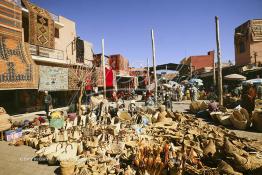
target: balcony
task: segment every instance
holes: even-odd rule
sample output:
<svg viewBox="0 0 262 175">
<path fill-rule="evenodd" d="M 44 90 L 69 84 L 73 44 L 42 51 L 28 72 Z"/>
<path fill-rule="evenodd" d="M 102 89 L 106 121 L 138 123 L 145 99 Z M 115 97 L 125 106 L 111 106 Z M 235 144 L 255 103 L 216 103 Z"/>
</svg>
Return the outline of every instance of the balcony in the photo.
<svg viewBox="0 0 262 175">
<path fill-rule="evenodd" d="M 37 61 L 41 61 L 46 62 L 67 64 L 67 60 L 64 59 L 64 52 L 61 50 L 45 48 L 40 46 L 32 45 L 30 45 L 30 51 L 33 59 Z"/>
<path fill-rule="evenodd" d="M 14 3 L 20 7 L 22 7 L 21 0 L 9 0 L 9 1 Z"/>
</svg>

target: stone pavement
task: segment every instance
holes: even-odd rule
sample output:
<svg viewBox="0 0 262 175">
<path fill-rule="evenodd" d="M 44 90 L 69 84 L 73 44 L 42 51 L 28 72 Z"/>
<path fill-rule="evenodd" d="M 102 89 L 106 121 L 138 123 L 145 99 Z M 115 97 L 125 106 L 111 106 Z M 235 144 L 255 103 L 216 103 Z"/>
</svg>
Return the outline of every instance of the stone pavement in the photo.
<svg viewBox="0 0 262 175">
<path fill-rule="evenodd" d="M 0 162 L 0 175 L 55 175 L 55 170 L 59 167 L 57 166 L 49 166 L 45 164 L 40 164 L 39 165 L 37 161 L 32 161 L 32 160 L 35 156 L 35 150 L 30 147 L 26 146 L 21 146 L 17 147 L 8 145 L 8 142 L 0 141 L 0 153 L 1 157 Z"/>
</svg>

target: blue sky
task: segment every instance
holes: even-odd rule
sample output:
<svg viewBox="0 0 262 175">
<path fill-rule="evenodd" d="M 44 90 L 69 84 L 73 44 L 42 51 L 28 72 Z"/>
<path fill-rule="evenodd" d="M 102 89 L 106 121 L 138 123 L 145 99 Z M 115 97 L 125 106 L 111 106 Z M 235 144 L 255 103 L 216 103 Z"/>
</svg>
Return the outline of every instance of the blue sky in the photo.
<svg viewBox="0 0 262 175">
<path fill-rule="evenodd" d="M 235 28 L 249 19 L 255 19 L 262 18 L 262 0 L 164 0 L 30 0 L 33 2 L 55 14 L 64 16 L 76 22 L 77 31 L 77 35 L 84 39 L 93 43 L 95 53 L 101 52 L 101 39 L 105 38 L 105 53 L 109 55 L 119 53 L 129 59 L 131 66 L 135 66 L 146 65 L 146 58 L 152 58 L 150 31 L 153 27 L 155 35 L 156 53 L 157 64 L 174 62 L 177 63 L 186 56 L 195 55 L 204 55 L 210 50 L 216 50 L 215 29 L 215 15 L 219 16 L 220 22 L 220 33 L 222 57 L 223 61 L 234 60 L 234 42 L 233 37 Z"/>
</svg>

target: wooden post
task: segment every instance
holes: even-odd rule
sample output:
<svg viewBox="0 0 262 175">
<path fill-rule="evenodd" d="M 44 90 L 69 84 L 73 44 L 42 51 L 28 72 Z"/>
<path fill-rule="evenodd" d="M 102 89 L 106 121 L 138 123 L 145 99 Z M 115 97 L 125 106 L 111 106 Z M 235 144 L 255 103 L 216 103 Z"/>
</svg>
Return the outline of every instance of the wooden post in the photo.
<svg viewBox="0 0 262 175">
<path fill-rule="evenodd" d="M 215 88 L 216 85 L 216 68 L 215 57 L 214 55 L 213 64 L 213 84 Z"/>
<path fill-rule="evenodd" d="M 102 62 L 103 76 L 103 90 L 104 98 L 106 98 L 106 78 L 105 69 L 105 65 L 104 50 L 104 39 L 102 39 Z"/>
<path fill-rule="evenodd" d="M 255 60 L 255 64 L 257 67 L 257 52 L 254 52 L 254 60 L 255 58 L 254 62 Z"/>
<path fill-rule="evenodd" d="M 222 74 L 221 59 L 220 42 L 219 24 L 219 20 L 217 16 L 215 17 L 216 29 L 216 36 L 217 52 L 218 68 L 218 89 L 219 97 L 218 95 L 219 99 L 219 105 L 223 105 L 223 96 L 222 79 Z"/>
<path fill-rule="evenodd" d="M 157 104 L 157 82 L 156 67 L 156 63 L 155 52 L 155 48 L 154 35 L 153 28 L 151 31 L 152 46 L 152 50 L 153 62 L 154 74 L 155 88 L 155 100 Z"/>
<path fill-rule="evenodd" d="M 190 56 L 190 76 L 191 80 L 193 78 L 192 75 L 192 71 L 193 73 L 192 68 L 192 58 Z"/>
<path fill-rule="evenodd" d="M 149 58 L 147 58 L 147 71 L 148 81 L 148 85 L 150 85 L 150 75 L 149 62 Z"/>
</svg>

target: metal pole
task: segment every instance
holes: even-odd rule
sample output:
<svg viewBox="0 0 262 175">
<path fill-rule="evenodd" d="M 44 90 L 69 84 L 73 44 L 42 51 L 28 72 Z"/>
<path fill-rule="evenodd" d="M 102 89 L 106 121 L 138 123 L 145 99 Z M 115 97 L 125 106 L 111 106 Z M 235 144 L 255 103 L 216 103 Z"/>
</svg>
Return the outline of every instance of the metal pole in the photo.
<svg viewBox="0 0 262 175">
<path fill-rule="evenodd" d="M 216 85 L 216 68 L 215 57 L 214 55 L 213 62 L 213 84 L 215 88 Z"/>
<path fill-rule="evenodd" d="M 106 80 L 105 69 L 105 65 L 104 50 L 104 39 L 102 39 L 102 62 L 103 76 L 103 90 L 104 98 L 106 98 Z"/>
<path fill-rule="evenodd" d="M 155 53 L 155 49 L 154 34 L 153 30 L 152 28 L 151 33 L 152 44 L 152 48 L 153 62 L 154 74 L 155 88 L 155 100 L 157 103 L 157 82 L 156 67 L 156 62 Z"/>
<path fill-rule="evenodd" d="M 219 101 L 219 105 L 223 105 L 223 96 L 222 79 L 222 74 L 221 59 L 220 42 L 219 24 L 219 20 L 217 16 L 215 17 L 216 27 L 216 36 L 217 52 L 218 68 L 218 85 Z"/>
<path fill-rule="evenodd" d="M 150 85 L 150 75 L 149 62 L 149 58 L 147 58 L 147 71 L 148 81 L 148 85 Z"/>
</svg>

